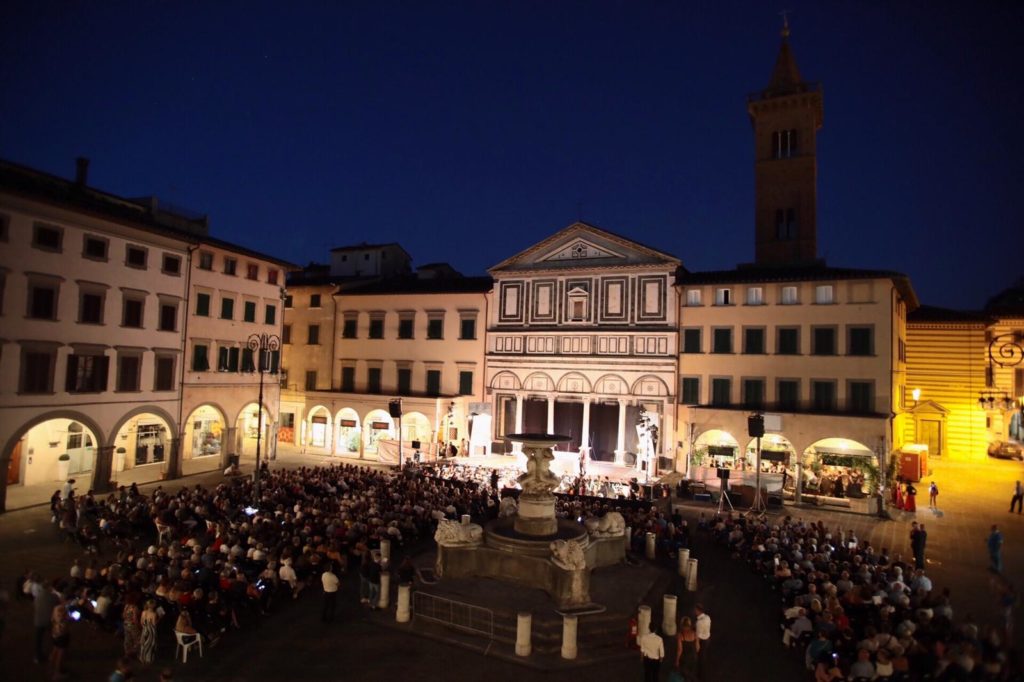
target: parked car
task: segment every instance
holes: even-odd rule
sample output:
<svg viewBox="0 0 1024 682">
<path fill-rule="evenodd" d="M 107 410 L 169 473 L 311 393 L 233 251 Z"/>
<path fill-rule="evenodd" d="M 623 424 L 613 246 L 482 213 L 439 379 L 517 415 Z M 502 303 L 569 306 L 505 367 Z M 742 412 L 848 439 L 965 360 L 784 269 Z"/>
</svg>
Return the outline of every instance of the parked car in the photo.
<svg viewBox="0 0 1024 682">
<path fill-rule="evenodd" d="M 987 452 L 990 457 L 1005 459 L 1011 459 L 1024 461 L 1024 445 L 1014 441 L 995 441 L 989 444 Z"/>
</svg>

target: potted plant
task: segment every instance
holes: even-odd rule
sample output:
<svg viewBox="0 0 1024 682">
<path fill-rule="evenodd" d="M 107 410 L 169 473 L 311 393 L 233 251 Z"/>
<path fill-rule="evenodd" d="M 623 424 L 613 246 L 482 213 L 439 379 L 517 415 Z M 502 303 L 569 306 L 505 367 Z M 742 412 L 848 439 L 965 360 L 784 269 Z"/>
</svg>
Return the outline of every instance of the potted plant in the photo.
<svg viewBox="0 0 1024 682">
<path fill-rule="evenodd" d="M 67 453 L 63 453 L 58 458 L 57 480 L 61 481 L 65 481 L 68 479 L 70 466 L 70 455 Z"/>
<path fill-rule="evenodd" d="M 114 467 L 113 471 L 118 472 L 123 471 L 125 462 L 126 454 L 126 448 L 122 447 L 118 447 L 115 451 Z"/>
</svg>

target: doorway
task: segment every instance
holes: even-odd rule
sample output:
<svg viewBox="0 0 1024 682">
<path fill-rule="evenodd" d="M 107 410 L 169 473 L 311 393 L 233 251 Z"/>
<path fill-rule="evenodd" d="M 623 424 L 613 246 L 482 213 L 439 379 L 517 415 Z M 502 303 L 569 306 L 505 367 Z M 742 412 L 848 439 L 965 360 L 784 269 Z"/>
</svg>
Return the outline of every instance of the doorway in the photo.
<svg viewBox="0 0 1024 682">
<path fill-rule="evenodd" d="M 942 456 L 942 424 L 940 420 L 925 419 L 919 420 L 918 442 L 928 445 L 928 452 L 929 456 Z"/>
</svg>

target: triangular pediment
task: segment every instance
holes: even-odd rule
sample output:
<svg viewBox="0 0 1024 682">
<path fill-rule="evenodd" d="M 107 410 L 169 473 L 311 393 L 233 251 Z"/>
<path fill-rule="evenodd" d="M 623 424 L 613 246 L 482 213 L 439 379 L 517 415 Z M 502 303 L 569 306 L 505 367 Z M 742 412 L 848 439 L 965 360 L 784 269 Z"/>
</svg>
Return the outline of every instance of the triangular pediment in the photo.
<svg viewBox="0 0 1024 682">
<path fill-rule="evenodd" d="M 909 411 L 916 415 L 925 414 L 933 414 L 946 415 L 949 413 L 949 409 L 934 401 L 930 400 L 921 401 Z"/>
<path fill-rule="evenodd" d="M 595 268 L 640 265 L 658 265 L 673 268 L 680 266 L 679 259 L 635 241 L 582 222 L 577 222 L 491 268 L 490 272 L 502 271 Z"/>
</svg>

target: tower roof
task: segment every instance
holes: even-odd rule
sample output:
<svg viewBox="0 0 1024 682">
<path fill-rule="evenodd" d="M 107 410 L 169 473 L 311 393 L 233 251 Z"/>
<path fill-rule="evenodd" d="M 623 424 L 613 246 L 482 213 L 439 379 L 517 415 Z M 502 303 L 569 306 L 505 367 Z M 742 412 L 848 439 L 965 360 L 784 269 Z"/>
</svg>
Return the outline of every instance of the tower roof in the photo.
<svg viewBox="0 0 1024 682">
<path fill-rule="evenodd" d="M 764 97 L 780 96 L 804 91 L 807 87 L 801 76 L 788 40 L 790 33 L 787 20 L 785 20 L 781 33 L 782 40 L 769 85 L 762 93 Z"/>
</svg>

